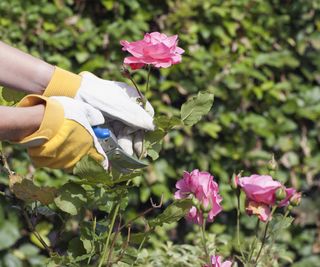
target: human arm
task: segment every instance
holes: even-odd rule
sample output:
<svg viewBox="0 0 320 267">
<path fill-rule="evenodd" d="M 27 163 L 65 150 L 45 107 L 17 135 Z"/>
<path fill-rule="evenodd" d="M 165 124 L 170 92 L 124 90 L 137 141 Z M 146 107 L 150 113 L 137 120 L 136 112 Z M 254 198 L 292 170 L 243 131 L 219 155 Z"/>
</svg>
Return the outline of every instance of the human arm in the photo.
<svg viewBox="0 0 320 267">
<path fill-rule="evenodd" d="M 154 130 L 153 119 L 153 108 L 147 101 L 146 110 L 139 105 L 137 100 L 140 96 L 136 89 L 124 83 L 101 79 L 90 73 L 86 72 L 79 75 L 49 64 L 43 61 L 0 42 L 0 84 L 15 89 L 36 94 L 42 94 L 47 97 L 54 96 L 67 96 L 88 104 L 101 111 L 108 122 L 115 121 L 120 121 L 124 125 L 117 136 L 121 147 L 129 154 L 132 155 L 134 149 L 138 157 L 141 153 L 142 149 L 142 133 L 145 130 Z"/>
<path fill-rule="evenodd" d="M 0 106 L 0 118 L 1 116 L 0 125 L 0 140 L 18 141 L 31 134 L 39 128 L 43 118 L 45 108 L 43 104 L 33 106 L 29 107 L 10 107 Z"/>
<path fill-rule="evenodd" d="M 0 41 L 0 85 L 8 87 L 16 90 L 23 91 L 28 92 L 26 93 L 42 94 L 49 83 L 54 71 L 54 66 L 44 61 L 19 50 L 8 45 Z"/>
</svg>

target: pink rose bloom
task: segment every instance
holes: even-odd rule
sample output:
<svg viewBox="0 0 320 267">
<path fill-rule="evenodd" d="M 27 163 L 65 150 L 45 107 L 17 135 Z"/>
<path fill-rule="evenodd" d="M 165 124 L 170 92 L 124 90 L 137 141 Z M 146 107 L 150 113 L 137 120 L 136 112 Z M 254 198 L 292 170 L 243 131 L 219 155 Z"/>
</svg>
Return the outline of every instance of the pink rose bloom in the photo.
<svg viewBox="0 0 320 267">
<path fill-rule="evenodd" d="M 285 188 L 286 196 L 286 198 L 280 202 L 278 206 L 280 207 L 284 207 L 289 205 L 290 204 L 290 200 L 292 196 L 296 193 L 296 190 L 293 188 Z"/>
<path fill-rule="evenodd" d="M 130 42 L 123 40 L 119 43 L 124 47 L 122 49 L 129 52 L 132 56 L 126 57 L 123 63 L 128 65 L 133 69 L 140 69 L 146 64 L 154 65 L 157 68 L 165 68 L 169 67 L 174 64 L 180 63 L 182 59 L 181 56 L 184 52 L 183 48 L 178 47 L 178 36 L 174 35 L 169 37 L 167 35 L 157 32 L 150 33 L 146 33 L 143 39 L 138 41 Z"/>
<path fill-rule="evenodd" d="M 265 175 L 258 175 L 254 174 L 256 175 L 252 175 L 249 177 L 243 177 L 239 179 L 239 185 L 245 193 L 248 199 L 256 202 L 263 203 L 269 205 L 273 205 L 275 202 L 275 193 L 278 188 L 281 187 L 281 183 L 277 181 L 274 181 L 271 176 Z"/>
<path fill-rule="evenodd" d="M 220 256 L 211 256 L 211 261 L 212 267 L 231 267 L 232 265 L 232 261 L 227 261 L 229 260 L 222 262 L 222 257 Z M 211 266 L 207 264 L 202 267 L 207 267 Z"/>
<path fill-rule="evenodd" d="M 197 169 L 189 173 L 184 171 L 183 178 L 178 181 L 176 185 L 177 190 L 174 195 L 175 199 L 180 199 L 187 198 L 192 196 L 199 200 L 200 204 L 205 208 L 209 208 L 208 216 L 207 220 L 211 223 L 214 219 L 222 210 L 220 203 L 223 200 L 219 194 L 219 188 L 217 183 L 213 180 L 214 178 L 210 173 L 206 172 L 201 172 Z M 194 205 L 189 211 L 186 218 L 191 221 L 198 224 L 203 224 L 203 215 L 202 211 L 197 209 Z"/>
<path fill-rule="evenodd" d="M 265 222 L 271 219 L 272 218 L 269 218 L 271 212 L 269 206 L 266 205 L 262 203 L 258 203 L 254 201 L 248 201 L 246 205 L 246 211 L 248 215 L 257 215 L 260 221 Z"/>
</svg>

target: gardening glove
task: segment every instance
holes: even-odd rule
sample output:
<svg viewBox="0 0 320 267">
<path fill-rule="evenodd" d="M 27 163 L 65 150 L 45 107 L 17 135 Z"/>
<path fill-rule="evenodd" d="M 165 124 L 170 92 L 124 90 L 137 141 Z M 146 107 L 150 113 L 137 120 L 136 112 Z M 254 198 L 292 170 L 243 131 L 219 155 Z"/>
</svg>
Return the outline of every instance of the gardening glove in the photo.
<svg viewBox="0 0 320 267">
<path fill-rule="evenodd" d="M 44 93 L 45 96 L 62 95 L 71 97 L 89 104 L 102 112 L 107 119 L 109 125 L 113 123 L 117 124 L 116 128 L 119 128 L 118 125 L 122 125 L 116 135 L 120 145 L 128 154 L 133 155 L 133 148 L 139 156 L 142 150 L 143 130 L 154 130 L 153 120 L 154 110 L 149 102 L 146 103 L 146 108 L 144 109 L 137 103 L 137 99 L 140 98 L 138 93 L 135 88 L 129 86 L 125 83 L 103 80 L 88 72 L 82 72 L 80 76 L 56 67 L 54 73 Z"/>
<path fill-rule="evenodd" d="M 83 156 L 88 155 L 102 163 L 103 167 L 107 170 L 108 166 L 108 162 L 107 157 L 96 137 L 92 129 L 92 126 L 103 124 L 105 120 L 101 112 L 88 104 L 64 96 L 56 97 L 49 97 L 34 95 L 28 95 L 18 103 L 18 107 L 26 107 L 41 104 L 46 105 L 44 116 L 41 124 L 38 130 L 17 143 L 28 146 L 28 153 L 34 163 L 37 167 L 45 167 L 72 170 L 75 165 Z"/>
</svg>

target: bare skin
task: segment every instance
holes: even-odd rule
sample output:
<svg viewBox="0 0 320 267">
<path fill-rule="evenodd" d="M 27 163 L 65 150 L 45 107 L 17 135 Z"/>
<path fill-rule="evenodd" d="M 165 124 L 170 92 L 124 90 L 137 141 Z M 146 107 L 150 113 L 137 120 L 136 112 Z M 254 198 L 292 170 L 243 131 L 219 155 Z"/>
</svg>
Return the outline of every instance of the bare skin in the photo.
<svg viewBox="0 0 320 267">
<path fill-rule="evenodd" d="M 30 107 L 8 107 L 0 106 L 0 113 L 1 117 L 0 124 L 0 140 L 18 141 L 38 130 L 41 124 L 44 114 L 45 106 L 40 104 L 41 105 L 37 105 Z"/>
<path fill-rule="evenodd" d="M 47 86 L 51 78 L 54 71 L 54 66 L 49 64 L 42 60 L 34 57 L 8 45 L 0 41 L 0 85 L 20 91 L 36 94 L 42 94 Z M 0 140 L 18 141 L 31 134 L 39 128 L 44 115 L 45 107 L 44 105 L 38 105 L 31 107 L 10 107 L 0 106 Z"/>
<path fill-rule="evenodd" d="M 34 57 L 8 45 L 0 41 L 0 85 L 13 89 L 29 93 L 38 94 L 42 94 L 47 86 L 51 78 L 54 71 L 54 66 L 49 64 L 42 60 Z"/>
</svg>

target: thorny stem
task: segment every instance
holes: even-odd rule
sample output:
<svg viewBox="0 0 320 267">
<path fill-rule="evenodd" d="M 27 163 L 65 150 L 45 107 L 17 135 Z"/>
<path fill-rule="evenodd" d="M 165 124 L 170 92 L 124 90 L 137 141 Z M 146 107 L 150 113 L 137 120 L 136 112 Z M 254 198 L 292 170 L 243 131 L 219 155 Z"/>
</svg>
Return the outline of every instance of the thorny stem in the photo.
<svg viewBox="0 0 320 267">
<path fill-rule="evenodd" d="M 259 228 L 260 224 L 260 220 L 258 218 L 257 221 L 255 229 L 255 236 L 253 241 L 251 245 L 249 259 L 248 257 L 248 262 L 250 262 L 252 258 L 255 246 L 257 241 Z"/>
<path fill-rule="evenodd" d="M 280 228 L 284 227 L 283 226 L 283 223 L 287 216 L 289 215 L 290 211 L 291 210 L 287 209 L 282 219 L 281 223 L 281 227 Z M 273 238 L 270 246 L 270 250 L 272 248 L 274 244 L 276 239 L 274 238 Z"/>
<path fill-rule="evenodd" d="M 112 263 L 110 262 L 112 254 L 112 251 L 114 247 L 115 243 L 115 242 L 120 231 L 121 220 L 121 216 L 116 230 L 112 241 L 108 255 L 107 262 L 106 266 L 108 267 L 112 265 Z"/>
<path fill-rule="evenodd" d="M 1 152 L 0 153 L 1 159 L 4 167 L 9 174 L 9 175 L 13 175 L 14 174 L 12 170 L 11 172 L 11 170 L 8 163 L 6 158 L 4 154 Z"/>
<path fill-rule="evenodd" d="M 163 204 L 163 196 L 164 198 L 163 194 L 162 194 L 160 202 L 158 205 L 154 203 L 153 202 L 152 198 L 150 198 L 150 200 L 152 207 L 139 214 L 135 217 L 127 222 L 127 223 L 122 226 L 121 226 L 119 230 L 121 231 L 121 230 L 129 225 L 131 225 L 133 222 L 141 217 L 142 217 L 154 210 L 161 207 Z"/>
<path fill-rule="evenodd" d="M 23 215 L 27 222 L 28 227 L 30 230 L 38 240 L 41 243 L 48 253 L 50 255 L 52 254 L 52 250 L 46 243 L 41 236 L 35 229 L 29 218 L 27 213 L 23 207 L 21 207 Z"/>
<path fill-rule="evenodd" d="M 264 234 L 263 232 L 263 237 L 260 249 L 257 256 L 255 262 L 255 266 L 257 263 L 259 258 L 266 241 L 267 231 L 272 217 L 277 207 L 277 205 L 275 205 L 272 209 L 272 210 L 269 216 L 268 217 L 268 221 L 266 225 L 265 224 Z"/>
<path fill-rule="evenodd" d="M 52 253 L 52 250 L 46 243 L 41 236 L 36 230 L 30 220 L 27 213 L 24 208 L 20 206 L 22 211 L 22 213 L 27 223 L 29 229 L 43 246 L 45 248 L 49 255 L 53 254 Z M 15 173 L 11 170 L 6 158 L 3 153 L 0 152 L 0 154 L 1 160 L 4 166 L 4 167 L 9 174 L 9 175 L 13 175 Z M 3 193 L 4 196 L 7 196 L 5 195 L 7 194 Z"/>
<path fill-rule="evenodd" d="M 104 263 L 108 249 L 110 239 L 114 225 L 115 221 L 119 211 L 120 205 L 121 204 L 117 204 L 117 205 L 114 212 L 111 223 L 109 230 L 108 236 L 106 241 L 104 249 L 103 254 L 100 260 L 98 267 L 101 267 Z"/>
<path fill-rule="evenodd" d="M 244 260 L 244 252 L 243 254 L 242 246 L 240 242 L 240 218 L 241 214 L 240 205 L 240 191 L 238 188 L 237 195 L 237 240 L 238 246 L 240 250 L 241 255 L 243 258 Z"/>
<path fill-rule="evenodd" d="M 210 255 L 209 255 L 207 246 L 205 234 L 206 218 L 204 218 L 201 228 L 202 236 L 202 240 L 203 246 L 205 253 L 206 259 L 210 267 L 212 267 L 212 263 L 210 257 Z"/>
<path fill-rule="evenodd" d="M 145 108 L 146 100 L 144 96 L 142 94 L 138 87 L 138 86 L 134 80 L 131 76 L 131 75 L 128 77 L 133 84 L 136 89 L 138 94 L 139 94 L 139 98 L 140 97 L 143 104 L 143 108 Z"/>
<path fill-rule="evenodd" d="M 120 254 L 116 260 L 115 259 L 115 263 L 116 263 L 121 260 L 125 252 L 125 251 L 129 244 L 131 236 L 131 226 L 129 224 L 128 228 L 128 231 L 126 243 L 122 246 L 122 250 Z"/>
</svg>

